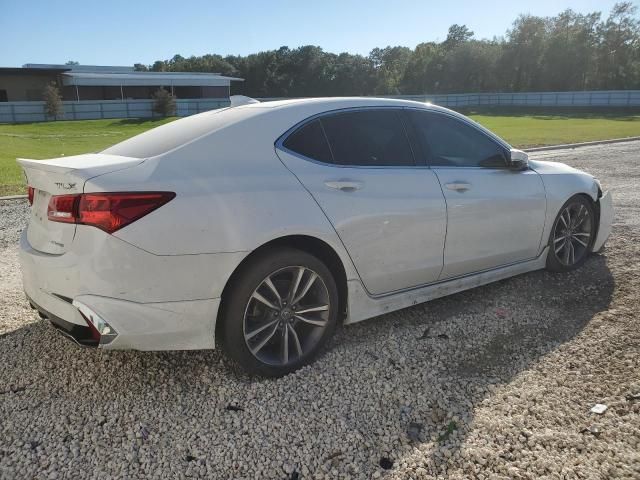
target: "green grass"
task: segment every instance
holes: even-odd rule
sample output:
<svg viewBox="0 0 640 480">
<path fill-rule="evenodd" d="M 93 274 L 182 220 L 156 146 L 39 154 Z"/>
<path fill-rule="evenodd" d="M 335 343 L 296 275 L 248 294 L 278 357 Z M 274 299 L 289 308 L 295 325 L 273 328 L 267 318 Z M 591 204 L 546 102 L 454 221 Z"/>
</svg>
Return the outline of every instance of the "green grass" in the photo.
<svg viewBox="0 0 640 480">
<path fill-rule="evenodd" d="M 158 120 L 108 120 L 68 121 L 22 124 L 0 124 L 0 196 L 24 192 L 24 182 L 21 170 L 15 161 L 17 157 L 41 159 L 98 151 L 108 146 L 173 119 Z M 640 136 L 640 114 L 607 112 L 591 113 L 576 111 L 569 113 L 560 113 L 540 110 L 527 112 L 503 109 L 484 111 L 468 111 L 467 114 L 517 147 L 524 148 L 534 146 L 549 145 L 635 136 Z"/>
<path fill-rule="evenodd" d="M 512 145 L 519 148 L 572 143 L 629 137 L 634 136 L 640 136 L 640 115 L 627 113 L 571 113 L 565 114 L 537 113 L 526 114 L 510 113 L 504 110 L 496 113 L 487 112 L 469 113 L 470 117 L 506 140 Z"/>
</svg>

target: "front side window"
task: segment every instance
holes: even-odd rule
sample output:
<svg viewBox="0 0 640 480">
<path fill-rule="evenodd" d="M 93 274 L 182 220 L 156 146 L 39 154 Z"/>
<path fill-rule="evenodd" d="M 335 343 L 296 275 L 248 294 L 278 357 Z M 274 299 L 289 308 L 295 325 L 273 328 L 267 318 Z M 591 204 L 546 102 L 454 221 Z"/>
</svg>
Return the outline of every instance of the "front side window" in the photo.
<svg viewBox="0 0 640 480">
<path fill-rule="evenodd" d="M 408 113 L 414 127 L 417 138 L 431 166 L 476 167 L 506 167 L 506 157 L 503 148 L 497 143 L 476 128 L 448 115 L 410 110 Z"/>
<path fill-rule="evenodd" d="M 325 116 L 320 119 L 330 145 L 335 163 L 339 165 L 360 166 L 414 166 L 414 160 L 401 118 L 398 112 L 394 110 L 360 110 L 334 114 Z"/>
</svg>

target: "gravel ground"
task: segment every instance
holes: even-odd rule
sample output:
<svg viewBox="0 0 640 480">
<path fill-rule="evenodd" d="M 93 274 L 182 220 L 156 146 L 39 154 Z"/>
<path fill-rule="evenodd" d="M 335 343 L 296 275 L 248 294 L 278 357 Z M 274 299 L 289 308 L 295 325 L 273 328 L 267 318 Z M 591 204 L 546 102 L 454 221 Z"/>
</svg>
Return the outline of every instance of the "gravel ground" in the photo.
<svg viewBox="0 0 640 480">
<path fill-rule="evenodd" d="M 592 256 L 580 271 L 562 275 L 534 272 L 343 328 L 318 362 L 280 380 L 261 380 L 234 373 L 219 352 L 145 353 L 84 350 L 65 340 L 28 309 L 20 291 L 16 251 L 17 234 L 25 222 L 25 203 L 0 201 L 0 478 L 264 478 L 285 479 L 318 478 L 553 478 L 576 479 L 640 478 L 640 332 L 638 326 L 640 274 L 640 142 L 537 153 L 536 158 L 556 159 L 597 174 L 605 187 L 615 190 L 616 219 L 613 234 L 604 253 Z M 598 402 L 609 406 L 604 414 L 589 413 Z"/>
</svg>

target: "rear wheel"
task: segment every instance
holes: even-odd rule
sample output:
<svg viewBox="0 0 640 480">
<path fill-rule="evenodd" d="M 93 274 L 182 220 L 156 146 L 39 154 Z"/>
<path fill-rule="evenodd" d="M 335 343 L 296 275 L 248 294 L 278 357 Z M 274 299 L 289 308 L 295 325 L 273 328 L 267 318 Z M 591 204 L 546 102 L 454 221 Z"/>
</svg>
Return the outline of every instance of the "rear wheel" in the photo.
<svg viewBox="0 0 640 480">
<path fill-rule="evenodd" d="M 549 249 L 546 266 L 550 270 L 559 272 L 572 270 L 580 266 L 586 259 L 591 249 L 595 232 L 595 218 L 593 206 L 589 199 L 582 195 L 576 195 L 567 201 L 562 207 L 553 225 L 549 242 Z"/>
<path fill-rule="evenodd" d="M 317 258 L 305 252 L 289 248 L 269 251 L 253 260 L 240 271 L 234 280 L 223 306 L 221 338 L 223 349 L 248 372 L 268 376 L 280 376 L 296 370 L 313 359 L 333 334 L 337 323 L 338 295 L 335 280 L 326 266 Z"/>
</svg>

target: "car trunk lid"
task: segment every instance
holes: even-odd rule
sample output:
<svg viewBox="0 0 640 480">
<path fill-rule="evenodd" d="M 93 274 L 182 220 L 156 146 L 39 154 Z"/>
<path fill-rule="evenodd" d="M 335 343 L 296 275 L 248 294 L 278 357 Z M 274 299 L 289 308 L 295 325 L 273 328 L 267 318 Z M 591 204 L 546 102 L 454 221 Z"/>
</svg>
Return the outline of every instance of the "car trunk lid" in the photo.
<svg viewBox="0 0 640 480">
<path fill-rule="evenodd" d="M 81 155 L 45 160 L 17 159 L 23 169 L 27 178 L 27 184 L 34 189 L 30 220 L 27 232 L 27 238 L 32 248 L 43 253 L 54 254 L 62 254 L 68 251 L 75 235 L 76 225 L 72 223 L 49 222 L 47 213 L 49 202 L 53 195 L 67 195 L 83 193 L 85 183 L 88 179 L 134 166 L 144 162 L 140 159 L 103 154 L 86 154 Z"/>
</svg>

